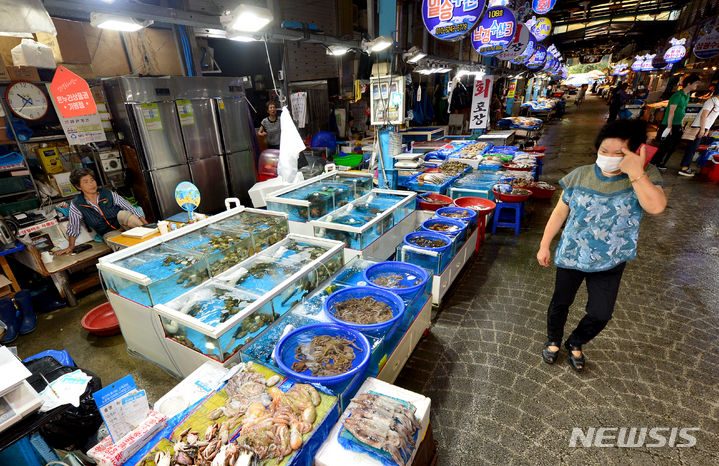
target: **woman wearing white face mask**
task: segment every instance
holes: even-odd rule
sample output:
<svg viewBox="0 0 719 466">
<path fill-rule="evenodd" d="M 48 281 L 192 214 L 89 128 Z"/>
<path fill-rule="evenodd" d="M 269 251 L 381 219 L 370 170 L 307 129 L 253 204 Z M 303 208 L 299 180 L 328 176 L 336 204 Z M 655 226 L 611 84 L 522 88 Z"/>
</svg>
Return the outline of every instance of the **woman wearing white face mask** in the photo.
<svg viewBox="0 0 719 466">
<path fill-rule="evenodd" d="M 646 140 L 646 127 L 644 121 L 620 120 L 604 125 L 595 142 L 598 151 L 596 163 L 578 168 L 559 180 L 563 193 L 547 223 L 537 256 L 540 265 L 549 267 L 551 257 L 550 244 L 566 219 L 566 224 L 555 252 L 555 263 L 557 267 L 555 290 L 549 306 L 547 320 L 547 341 L 542 352 L 543 360 L 552 365 L 557 359 L 569 310 L 582 281 L 586 280 L 588 295 L 586 314 L 565 342 L 571 367 L 581 373 L 586 363 L 581 347 L 599 334 L 611 318 L 626 262 L 636 256 L 637 240 L 643 211 L 653 214 L 660 214 L 666 206 L 666 198 L 662 188 L 661 176 L 655 166 L 649 165 L 645 171 L 645 152 L 643 147 L 637 155 L 637 148 Z"/>
</svg>

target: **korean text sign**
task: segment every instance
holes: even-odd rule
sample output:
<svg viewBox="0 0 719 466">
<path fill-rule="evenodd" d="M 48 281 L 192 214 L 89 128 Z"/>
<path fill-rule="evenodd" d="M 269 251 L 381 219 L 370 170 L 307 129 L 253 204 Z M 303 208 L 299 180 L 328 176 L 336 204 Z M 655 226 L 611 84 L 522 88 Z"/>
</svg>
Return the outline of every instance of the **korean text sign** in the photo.
<svg viewBox="0 0 719 466">
<path fill-rule="evenodd" d="M 91 115 L 97 113 L 97 108 L 93 97 L 87 82 L 83 79 L 62 66 L 58 66 L 50 86 L 50 90 L 54 100 L 62 117 L 69 118 Z"/>
<path fill-rule="evenodd" d="M 466 36 L 477 23 L 481 17 L 485 7 L 486 0 L 423 0 L 422 5 L 422 16 L 425 27 L 431 35 L 439 39 L 454 41 Z"/>
<path fill-rule="evenodd" d="M 499 54 L 514 39 L 517 25 L 514 15 L 509 9 L 501 7 L 488 8 L 485 15 L 472 34 L 472 42 L 473 46 L 478 53 L 487 56 L 493 56 Z"/>
<path fill-rule="evenodd" d="M 469 129 L 481 129 L 489 127 L 490 105 L 493 83 L 493 76 L 478 77 L 478 75 L 475 79 L 472 94 L 471 114 L 469 124 Z"/>
</svg>

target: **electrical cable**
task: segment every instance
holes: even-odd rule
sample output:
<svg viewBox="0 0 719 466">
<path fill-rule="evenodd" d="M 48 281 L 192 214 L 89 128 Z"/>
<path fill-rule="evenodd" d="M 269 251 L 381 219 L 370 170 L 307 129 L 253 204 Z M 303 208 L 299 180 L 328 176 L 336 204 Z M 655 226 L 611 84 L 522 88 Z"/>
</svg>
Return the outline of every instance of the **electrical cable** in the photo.
<svg viewBox="0 0 719 466">
<path fill-rule="evenodd" d="M 266 37 L 263 40 L 266 52 L 268 62 L 268 66 L 270 70 L 270 75 L 272 79 L 274 91 L 279 98 L 281 104 L 285 104 L 285 99 L 281 91 L 277 87 L 273 70 L 270 57 Z"/>
</svg>

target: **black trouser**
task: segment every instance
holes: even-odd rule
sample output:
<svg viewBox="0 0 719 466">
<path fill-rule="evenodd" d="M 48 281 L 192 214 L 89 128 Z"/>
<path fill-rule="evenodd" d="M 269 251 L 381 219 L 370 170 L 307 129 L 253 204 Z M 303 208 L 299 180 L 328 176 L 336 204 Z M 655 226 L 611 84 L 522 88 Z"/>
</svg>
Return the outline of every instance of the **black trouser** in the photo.
<svg viewBox="0 0 719 466">
<path fill-rule="evenodd" d="M 693 158 L 699 147 L 705 138 L 699 138 L 698 136 L 692 141 L 688 141 L 685 153 L 681 163 L 681 168 L 690 167 L 693 160 Z"/>
<path fill-rule="evenodd" d="M 555 290 L 548 309 L 547 320 L 547 327 L 548 341 L 560 343 L 562 339 L 566 322 L 570 307 L 582 282 L 586 279 L 588 298 L 585 315 L 567 340 L 568 344 L 580 346 L 588 342 L 601 332 L 612 317 L 621 279 L 626 263 L 626 261 L 609 270 L 600 272 L 586 272 L 558 267 L 556 274 Z"/>
<path fill-rule="evenodd" d="M 660 167 L 665 167 L 669 159 L 680 142 L 682 135 L 682 125 L 672 125 L 672 132 L 666 138 L 662 139 L 656 154 L 652 159 L 651 163 Z M 664 125 L 660 125 L 658 129 L 657 135 L 659 138 L 667 127 Z"/>
<path fill-rule="evenodd" d="M 609 112 L 608 121 L 615 121 L 617 117 L 618 113 L 621 108 L 621 105 L 617 105 L 611 104 L 609 108 Z"/>
</svg>

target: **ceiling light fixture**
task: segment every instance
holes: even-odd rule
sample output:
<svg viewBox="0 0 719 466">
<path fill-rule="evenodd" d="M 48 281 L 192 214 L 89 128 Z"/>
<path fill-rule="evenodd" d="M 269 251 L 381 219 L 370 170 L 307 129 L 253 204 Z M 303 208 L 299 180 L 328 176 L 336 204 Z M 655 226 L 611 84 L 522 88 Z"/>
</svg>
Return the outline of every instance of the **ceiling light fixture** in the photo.
<svg viewBox="0 0 719 466">
<path fill-rule="evenodd" d="M 363 41 L 362 45 L 364 49 L 370 53 L 377 53 L 382 51 L 392 46 L 394 42 L 392 38 L 387 36 L 380 36 L 370 41 Z"/>
<path fill-rule="evenodd" d="M 404 54 L 403 55 L 407 63 L 415 64 L 428 55 L 417 47 L 412 47 L 409 51 Z"/>
<path fill-rule="evenodd" d="M 244 34 L 236 34 L 234 35 L 229 37 L 229 39 L 234 41 L 241 42 L 254 42 L 259 40 L 250 35 Z"/>
<path fill-rule="evenodd" d="M 225 25 L 228 31 L 251 32 L 256 32 L 262 29 L 266 26 L 274 19 L 272 13 L 269 9 L 245 4 L 241 4 L 228 15 L 225 15 L 220 18 L 221 22 Z"/>
<path fill-rule="evenodd" d="M 349 48 L 341 45 L 331 45 L 327 47 L 327 54 L 329 55 L 336 56 L 340 56 L 346 54 L 349 50 Z"/>
<path fill-rule="evenodd" d="M 103 29 L 114 30 L 124 32 L 134 32 L 153 24 L 153 20 L 139 21 L 131 17 L 95 12 L 91 12 L 90 17 L 90 24 L 95 27 Z"/>
</svg>

